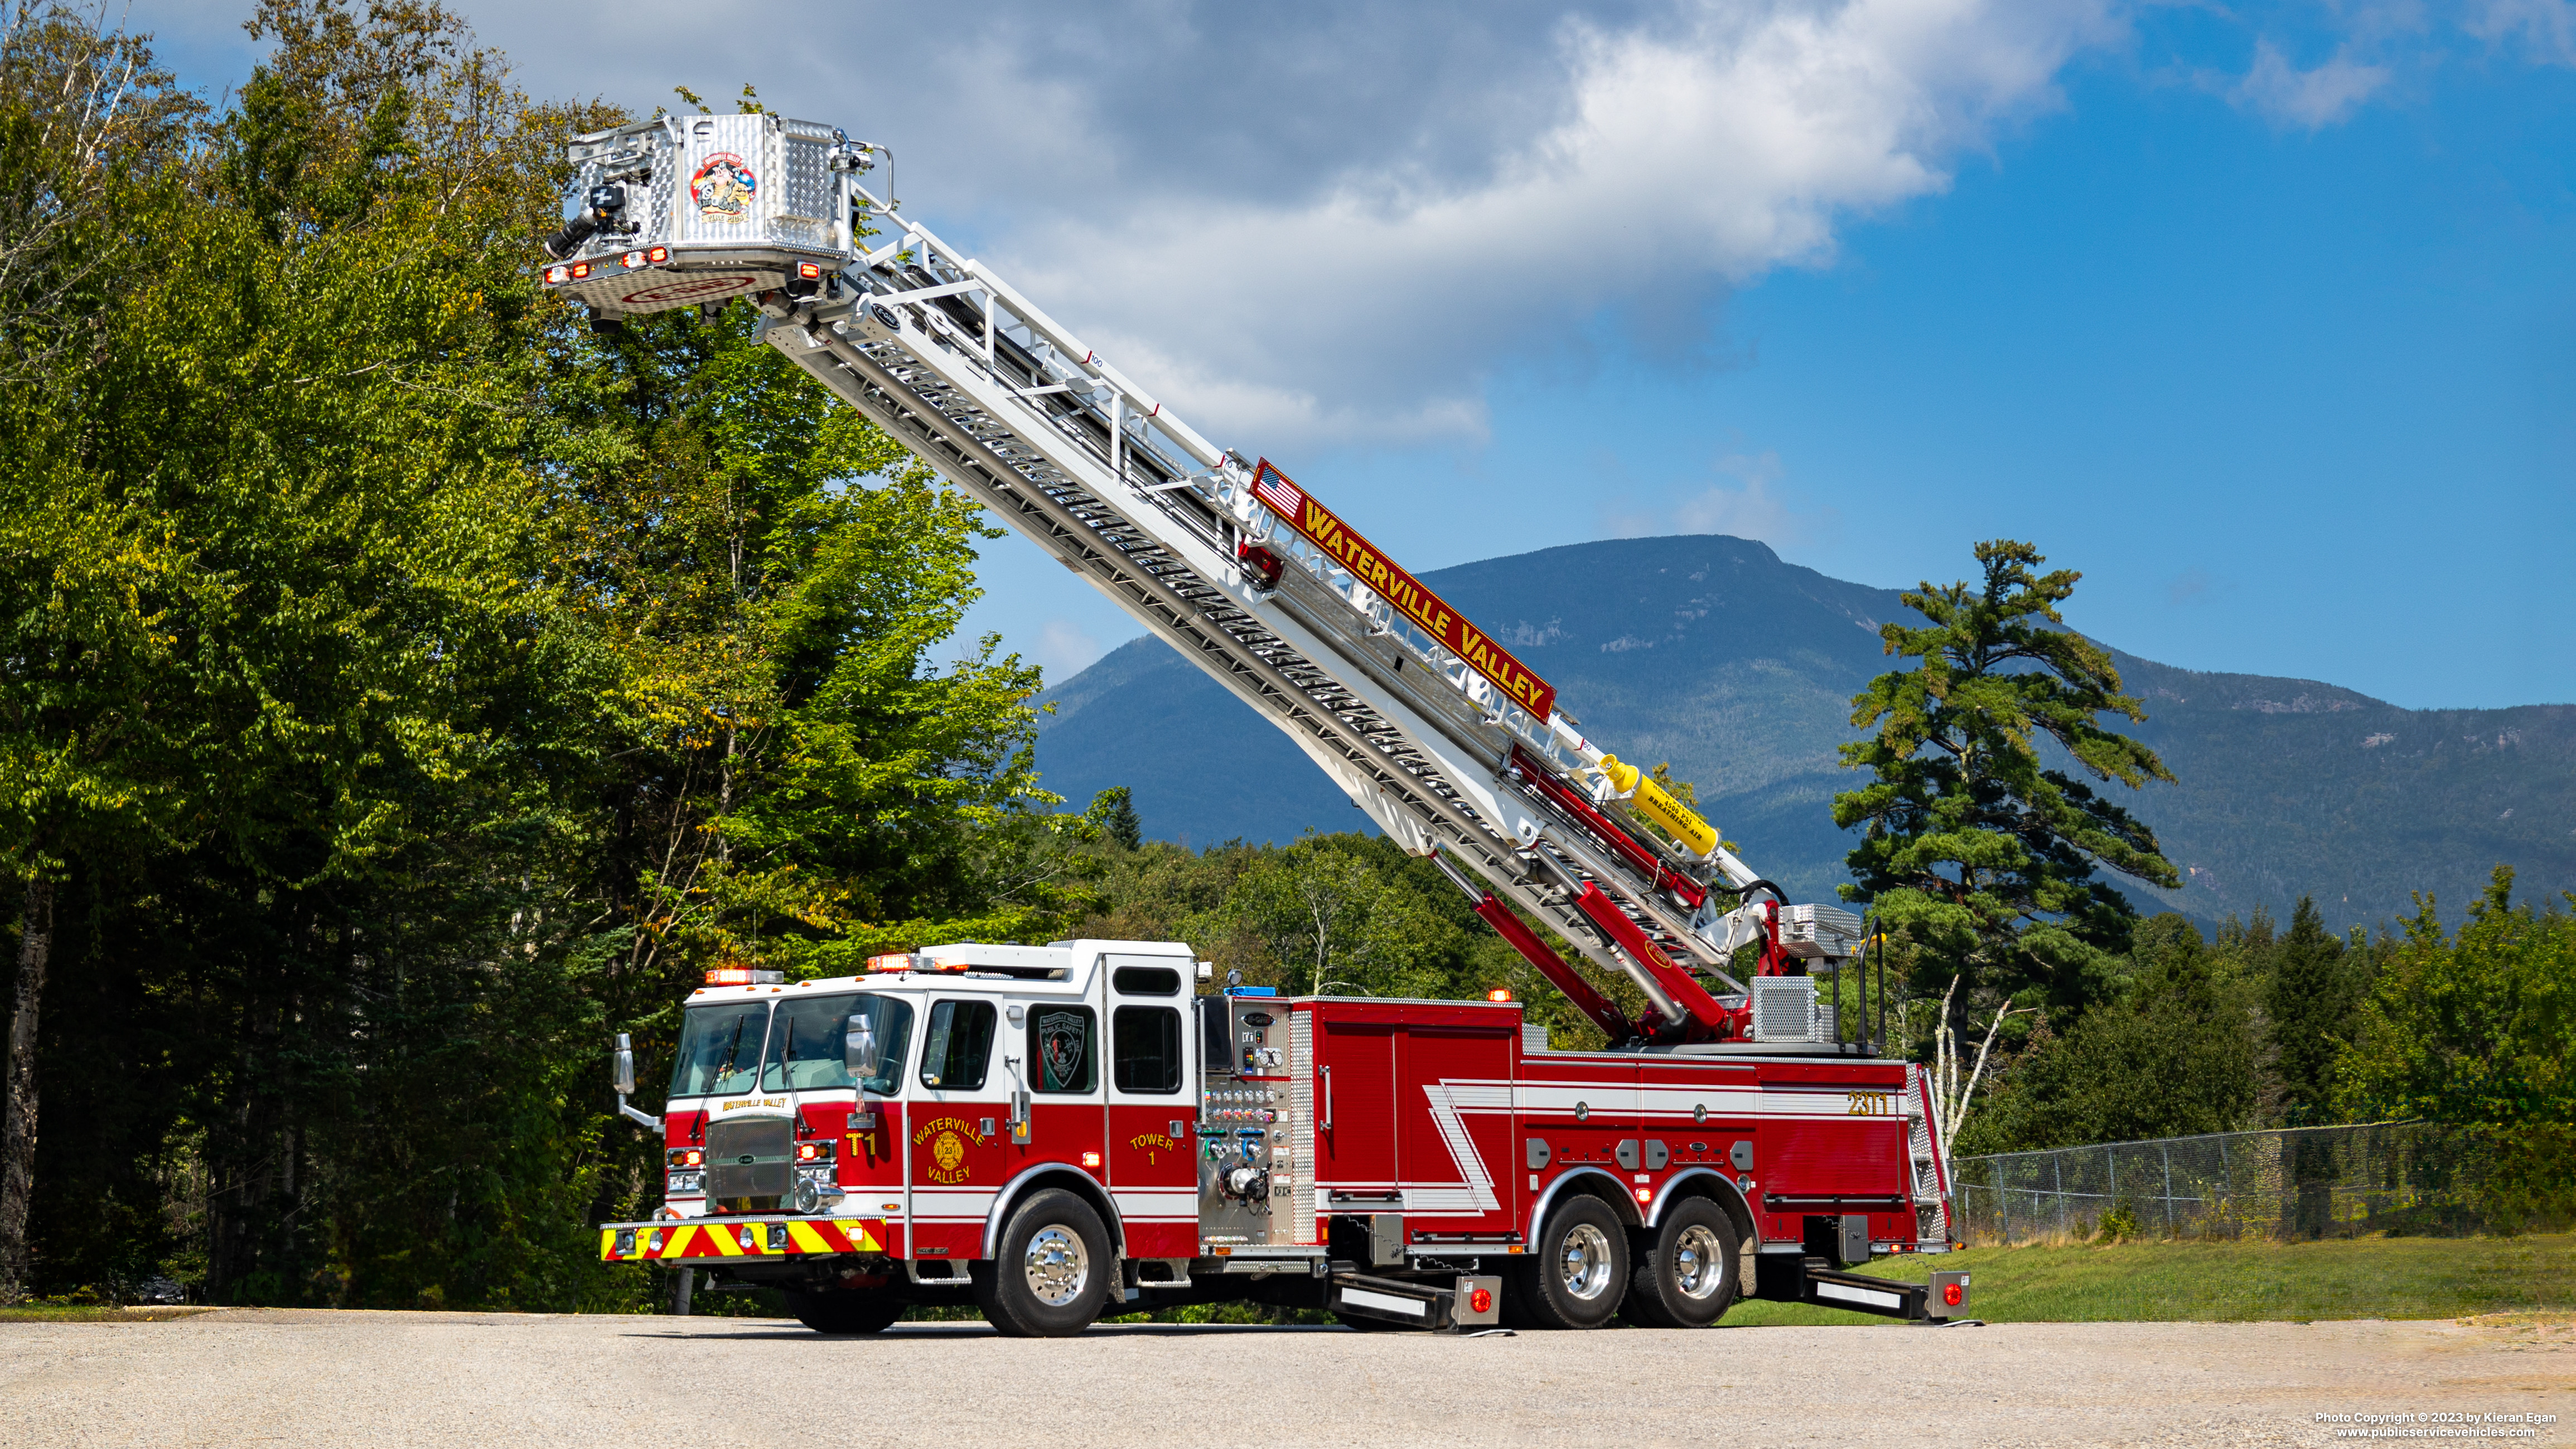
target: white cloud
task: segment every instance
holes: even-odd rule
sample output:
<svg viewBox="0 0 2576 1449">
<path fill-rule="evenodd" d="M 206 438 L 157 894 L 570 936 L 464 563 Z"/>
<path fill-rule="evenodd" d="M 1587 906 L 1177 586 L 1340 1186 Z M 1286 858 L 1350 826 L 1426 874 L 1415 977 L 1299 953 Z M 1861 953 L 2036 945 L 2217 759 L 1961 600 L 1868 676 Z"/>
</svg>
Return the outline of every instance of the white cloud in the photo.
<svg viewBox="0 0 2576 1449">
<path fill-rule="evenodd" d="M 1033 661 L 1041 667 L 1045 678 L 1058 682 L 1068 679 L 1098 660 L 1107 651 L 1089 632 L 1069 620 L 1055 618 L 1047 621 L 1040 629 L 1038 640 L 1028 649 Z"/>
<path fill-rule="evenodd" d="M 1008 236 L 992 252 L 1035 296 L 1079 299 L 1060 308 L 1111 359 L 1153 385 L 1220 441 L 1414 440 L 1479 432 L 1484 377 L 1514 357 L 1555 353 L 1603 308 L 1652 308 L 1778 267 L 1830 261 L 1838 222 L 1943 190 L 1955 156 L 1986 141 L 1997 122 L 2053 103 L 2052 75 L 2078 47 L 2108 38 L 2116 28 L 2091 0 L 1851 0 L 1844 3 L 1691 4 L 1667 22 L 1619 29 L 1577 19 L 1558 28 L 1564 102 L 1553 121 L 1529 137 L 1498 136 L 1494 163 L 1464 180 L 1424 175 L 1402 160 L 1347 171 L 1328 189 L 1291 200 L 1226 202 L 1181 193 L 1147 200 L 1107 217 L 1059 215 Z"/>
<path fill-rule="evenodd" d="M 1757 455 L 1730 454 L 1715 461 L 1713 471 L 1733 481 L 1733 486 L 1718 484 L 1682 498 L 1667 507 L 1604 507 L 1601 520 L 1602 533 L 1610 537 L 1637 537 L 1665 534 L 1722 534 L 1765 542 L 1776 549 L 1825 541 L 1839 527 L 1839 513 L 1830 506 L 1799 512 L 1775 488 L 1786 472 L 1776 452 Z"/>
<path fill-rule="evenodd" d="M 2568 0 L 2485 0 L 2462 25 L 2470 33 L 2492 43 L 2518 41 L 2544 62 L 2576 66 L 2576 4 Z"/>
<path fill-rule="evenodd" d="M 2253 65 L 2231 92 L 2236 102 L 2280 124 L 2315 130 L 2341 121 L 2391 79 L 2390 67 L 2357 63 L 2343 52 L 2309 70 L 2297 69 L 2268 39 L 2258 39 Z"/>
</svg>

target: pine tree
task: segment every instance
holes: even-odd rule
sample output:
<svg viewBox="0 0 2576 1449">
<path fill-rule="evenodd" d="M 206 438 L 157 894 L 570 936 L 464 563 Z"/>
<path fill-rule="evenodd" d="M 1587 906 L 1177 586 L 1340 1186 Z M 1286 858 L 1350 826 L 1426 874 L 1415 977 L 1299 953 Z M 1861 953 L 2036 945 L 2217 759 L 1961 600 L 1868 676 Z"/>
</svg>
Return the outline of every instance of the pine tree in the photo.
<svg viewBox="0 0 2576 1449">
<path fill-rule="evenodd" d="M 1099 791 L 1086 813 L 1100 828 L 1104 835 L 1121 849 L 1132 852 L 1141 846 L 1141 825 L 1133 805 L 1129 786 L 1117 786 Z"/>
<path fill-rule="evenodd" d="M 2274 949 L 2275 966 L 2267 1001 L 2284 1098 L 2283 1109 L 2287 1126 L 2310 1126 L 2331 1120 L 2332 1068 L 2351 1027 L 2350 1016 L 2356 1001 L 2343 943 L 2325 930 L 2311 898 L 2300 898 L 2287 934 Z"/>
<path fill-rule="evenodd" d="M 1977 1079 L 1957 1080 L 1958 1041 L 1991 1012 L 1981 1064 L 2011 1010 L 2046 1010 L 2062 1025 L 2107 991 L 2117 954 L 2126 949 L 2134 910 L 2096 867 L 2171 889 L 2180 882 L 2149 828 L 2084 782 L 2042 763 L 2043 736 L 2094 781 L 2134 787 L 2174 777 L 2148 747 L 2097 722 L 2104 713 L 2144 720 L 2105 650 L 2066 627 L 2057 608 L 2081 576 L 2073 571 L 2035 572 L 2045 559 L 2027 543 L 2003 540 L 1976 545 L 1983 578 L 1903 595 L 1927 626 L 1890 622 L 1880 629 L 1887 653 L 1921 662 L 1880 676 L 1854 700 L 1853 725 L 1871 736 L 1841 748 L 1844 765 L 1873 771 L 1874 783 L 1835 797 L 1835 823 L 1865 832 L 1846 860 L 1858 884 L 1843 889 L 1908 938 L 1917 955 L 1912 988 L 1943 1003 L 1932 1028 L 1946 1127 L 1954 1133 Z"/>
</svg>

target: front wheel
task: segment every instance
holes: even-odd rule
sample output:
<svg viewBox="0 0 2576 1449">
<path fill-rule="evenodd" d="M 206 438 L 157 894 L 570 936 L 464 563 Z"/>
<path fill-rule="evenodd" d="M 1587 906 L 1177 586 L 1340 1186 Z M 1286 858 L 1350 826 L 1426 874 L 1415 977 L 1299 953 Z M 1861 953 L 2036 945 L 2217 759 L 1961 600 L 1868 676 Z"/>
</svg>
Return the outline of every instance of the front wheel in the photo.
<svg viewBox="0 0 2576 1449">
<path fill-rule="evenodd" d="M 900 1318 L 907 1305 L 879 1294 L 854 1290 L 788 1290 L 784 1295 L 791 1314 L 814 1331 L 829 1334 L 870 1334 L 880 1332 Z"/>
<path fill-rule="evenodd" d="M 1536 1327 L 1563 1329 L 1590 1329 L 1605 1326 L 1618 1311 L 1631 1273 L 1626 1234 L 1615 1212 L 1598 1198 L 1578 1194 L 1557 1206 L 1520 1270 L 1516 1296 L 1521 1310 Z"/>
<path fill-rule="evenodd" d="M 1072 1336 L 1093 1323 L 1103 1305 L 1116 1270 L 1106 1232 L 1097 1213 L 1080 1198 L 1059 1188 L 1036 1192 L 1012 1213 L 992 1260 L 971 1265 L 976 1300 L 994 1329 L 1006 1336 Z"/>
<path fill-rule="evenodd" d="M 1714 1324 L 1734 1298 L 1740 1237 L 1724 1209 L 1707 1198 L 1690 1198 L 1673 1204 L 1632 1273 L 1627 1311 L 1632 1320 L 1655 1327 L 1700 1328 Z"/>
</svg>

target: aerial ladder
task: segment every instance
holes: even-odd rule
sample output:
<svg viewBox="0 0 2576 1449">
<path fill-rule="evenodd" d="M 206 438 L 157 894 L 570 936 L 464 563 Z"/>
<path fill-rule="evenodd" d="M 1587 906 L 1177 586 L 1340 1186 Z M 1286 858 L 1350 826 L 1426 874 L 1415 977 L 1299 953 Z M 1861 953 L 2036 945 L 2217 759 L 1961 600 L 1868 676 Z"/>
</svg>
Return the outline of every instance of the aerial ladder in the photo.
<svg viewBox="0 0 2576 1449">
<path fill-rule="evenodd" d="M 1003 522 L 1038 545 L 1284 733 L 1405 851 L 1432 858 L 1487 922 L 1602 1030 L 1614 1048 L 1811 1043 L 1852 1051 L 1816 1004 L 1813 976 L 1862 954 L 1862 922 L 1834 905 L 1791 904 L 1686 803 L 1587 736 L 1544 680 L 1267 460 L 1216 446 L 1001 277 L 862 183 L 890 153 L 829 127 L 760 114 L 664 116 L 574 140 L 574 216 L 548 242 L 544 282 L 608 331 L 635 315 L 749 299 L 764 317 L 762 338 Z M 1515 909 L 1547 925 L 1594 965 L 1632 981 L 1647 1005 L 1633 1020 L 1532 931 Z M 1760 948 L 1744 980 L 1734 963 L 1745 946 Z"/>
</svg>

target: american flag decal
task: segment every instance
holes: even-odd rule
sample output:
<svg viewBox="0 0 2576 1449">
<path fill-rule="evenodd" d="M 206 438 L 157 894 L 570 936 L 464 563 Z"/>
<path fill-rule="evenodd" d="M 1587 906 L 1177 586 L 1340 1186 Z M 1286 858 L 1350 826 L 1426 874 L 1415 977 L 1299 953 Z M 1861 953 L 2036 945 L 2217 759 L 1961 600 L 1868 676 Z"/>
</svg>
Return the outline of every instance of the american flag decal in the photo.
<svg viewBox="0 0 2576 1449">
<path fill-rule="evenodd" d="M 1292 520 L 1296 519 L 1304 507 L 1305 499 L 1300 488 L 1265 462 L 1258 470 L 1253 486 L 1254 494 L 1277 515 Z"/>
</svg>

